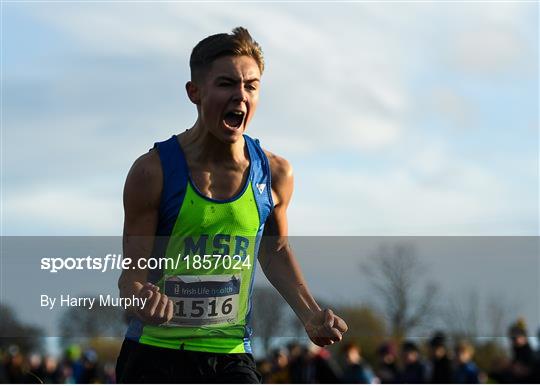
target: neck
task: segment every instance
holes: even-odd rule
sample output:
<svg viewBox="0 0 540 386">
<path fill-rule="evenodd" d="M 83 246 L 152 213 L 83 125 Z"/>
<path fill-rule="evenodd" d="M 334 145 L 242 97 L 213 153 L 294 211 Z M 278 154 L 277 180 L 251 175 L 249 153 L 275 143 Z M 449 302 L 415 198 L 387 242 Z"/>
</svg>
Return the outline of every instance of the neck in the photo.
<svg viewBox="0 0 540 386">
<path fill-rule="evenodd" d="M 244 149 L 244 140 L 242 136 L 239 141 L 232 143 L 225 143 L 220 141 L 203 126 L 199 118 L 191 129 L 189 129 L 183 136 L 182 144 L 184 152 L 192 155 L 193 159 L 201 163 L 239 163 L 246 160 L 247 156 Z"/>
</svg>

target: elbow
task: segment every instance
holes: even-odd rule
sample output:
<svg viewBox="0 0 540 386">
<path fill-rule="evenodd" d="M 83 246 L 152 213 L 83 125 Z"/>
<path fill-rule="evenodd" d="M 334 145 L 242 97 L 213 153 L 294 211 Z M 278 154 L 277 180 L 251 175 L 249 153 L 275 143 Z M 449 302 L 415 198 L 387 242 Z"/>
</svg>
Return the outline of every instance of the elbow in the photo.
<svg viewBox="0 0 540 386">
<path fill-rule="evenodd" d="M 127 276 L 126 271 L 122 271 L 117 283 L 118 287 L 119 290 L 122 291 L 122 289 L 126 287 L 126 285 L 129 279 Z"/>
<path fill-rule="evenodd" d="M 119 278 L 117 282 L 118 289 L 121 291 L 125 284 L 124 273 L 122 273 Z"/>
</svg>

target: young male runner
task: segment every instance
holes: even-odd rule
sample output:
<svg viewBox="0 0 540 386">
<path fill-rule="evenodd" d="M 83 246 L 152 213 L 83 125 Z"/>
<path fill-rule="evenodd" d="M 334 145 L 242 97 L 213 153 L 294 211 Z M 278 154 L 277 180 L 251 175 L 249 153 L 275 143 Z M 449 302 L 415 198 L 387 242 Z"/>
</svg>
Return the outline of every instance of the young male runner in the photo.
<svg viewBox="0 0 540 386">
<path fill-rule="evenodd" d="M 123 272 L 119 280 L 120 296 L 149 298 L 144 309 L 131 309 L 133 315 L 117 365 L 119 382 L 259 383 L 260 379 L 251 353 L 250 338 L 251 296 L 256 256 L 266 276 L 291 306 L 304 325 L 309 338 L 320 347 L 340 341 L 347 327 L 344 321 L 328 309 L 322 310 L 310 293 L 288 243 L 287 209 L 293 190 L 292 168 L 286 160 L 261 148 L 257 141 L 244 134 L 256 110 L 264 63 L 261 48 L 244 28 L 238 27 L 230 34 L 211 35 L 197 44 L 190 57 L 191 79 L 186 85 L 187 95 L 197 108 L 198 118 L 192 128 L 163 142 L 157 143 L 151 151 L 136 160 L 127 177 L 124 194 L 125 219 L 123 244 L 124 256 L 134 259 L 133 265 Z M 177 265 L 142 270 L 136 260 L 164 256 L 171 258 Z"/>
</svg>

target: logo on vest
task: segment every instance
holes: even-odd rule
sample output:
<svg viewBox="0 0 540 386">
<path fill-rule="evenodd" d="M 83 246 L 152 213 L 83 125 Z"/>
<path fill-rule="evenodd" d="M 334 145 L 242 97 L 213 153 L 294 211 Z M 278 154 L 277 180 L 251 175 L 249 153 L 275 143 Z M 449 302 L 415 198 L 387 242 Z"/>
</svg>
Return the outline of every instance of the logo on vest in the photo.
<svg viewBox="0 0 540 386">
<path fill-rule="evenodd" d="M 266 186 L 266 184 L 256 184 L 256 186 L 260 194 L 262 194 Z"/>
</svg>

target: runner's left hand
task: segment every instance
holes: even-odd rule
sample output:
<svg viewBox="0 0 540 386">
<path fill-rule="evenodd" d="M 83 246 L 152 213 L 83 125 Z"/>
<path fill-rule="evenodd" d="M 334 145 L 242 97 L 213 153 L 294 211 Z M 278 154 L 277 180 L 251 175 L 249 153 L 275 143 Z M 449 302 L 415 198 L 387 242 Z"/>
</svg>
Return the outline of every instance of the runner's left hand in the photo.
<svg viewBox="0 0 540 386">
<path fill-rule="evenodd" d="M 321 347 L 333 344 L 342 340 L 343 334 L 348 330 L 348 326 L 343 319 L 333 313 L 333 311 L 329 309 L 316 311 L 310 319 L 305 324 L 305 329 L 312 342 Z"/>
</svg>

